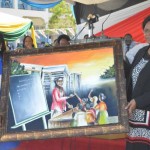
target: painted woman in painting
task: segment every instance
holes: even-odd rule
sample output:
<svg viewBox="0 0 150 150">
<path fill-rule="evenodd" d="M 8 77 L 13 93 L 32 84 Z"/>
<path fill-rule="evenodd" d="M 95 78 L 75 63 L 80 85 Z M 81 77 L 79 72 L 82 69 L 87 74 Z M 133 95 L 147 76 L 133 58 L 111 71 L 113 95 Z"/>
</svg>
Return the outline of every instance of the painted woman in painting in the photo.
<svg viewBox="0 0 150 150">
<path fill-rule="evenodd" d="M 61 114 L 65 111 L 66 111 L 66 106 L 67 104 L 68 108 L 73 108 L 73 106 L 68 103 L 67 100 L 68 99 L 72 97 L 74 95 L 66 96 L 65 97 L 65 92 L 63 86 L 63 77 L 59 77 L 54 79 L 55 85 L 55 87 L 52 92 L 52 98 L 51 113 L 51 118 L 53 118 Z"/>
<path fill-rule="evenodd" d="M 106 97 L 103 93 L 100 93 L 99 96 L 99 101 L 100 101 L 95 107 L 96 110 L 99 110 L 99 114 L 97 120 L 98 124 L 100 125 L 104 124 L 108 124 L 108 117 L 107 106 L 105 102 L 103 101 L 107 98 Z"/>
</svg>

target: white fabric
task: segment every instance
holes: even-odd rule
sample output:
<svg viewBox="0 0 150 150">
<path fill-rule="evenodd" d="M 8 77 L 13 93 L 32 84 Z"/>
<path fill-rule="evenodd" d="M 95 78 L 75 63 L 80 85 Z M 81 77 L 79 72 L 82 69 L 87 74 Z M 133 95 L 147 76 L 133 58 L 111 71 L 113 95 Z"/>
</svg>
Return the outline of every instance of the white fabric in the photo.
<svg viewBox="0 0 150 150">
<path fill-rule="evenodd" d="M 132 64 L 132 63 L 137 52 L 142 48 L 150 44 L 146 43 L 142 43 L 140 44 L 139 44 L 135 46 L 126 53 L 126 57 L 128 58 L 130 64 Z"/>
<path fill-rule="evenodd" d="M 150 112 L 148 111 L 137 109 L 135 109 L 129 119 L 130 124 L 131 124 L 133 125 L 129 127 L 129 131 L 128 136 L 131 138 L 133 138 L 133 141 L 138 138 L 140 141 L 144 143 L 148 141 L 149 139 L 150 141 L 150 130 L 147 128 L 145 128 L 149 126 L 150 116 Z"/>
<path fill-rule="evenodd" d="M 123 48 L 123 56 L 124 60 L 127 58 L 125 56 L 128 50 L 128 47 L 125 43 L 125 41 L 121 42 L 124 44 L 122 44 Z M 140 44 L 138 42 L 134 41 L 132 41 L 129 47 L 129 51 L 131 49 L 138 44 Z"/>
<path fill-rule="evenodd" d="M 1 18 L 0 22 L 0 26 L 6 26 L 10 27 L 10 23 L 12 27 L 13 24 L 14 26 L 20 24 L 18 25 L 22 24 L 26 24 L 31 22 L 31 20 L 27 18 L 23 18 L 15 16 L 1 12 L 0 13 Z"/>
<path fill-rule="evenodd" d="M 123 9 L 122 9 L 111 14 L 105 23 L 104 22 L 103 28 L 104 30 L 124 20 L 132 16 L 145 9 L 150 7 L 150 0 L 143 2 L 133 6 Z M 95 34 L 99 32 L 101 32 L 102 28 L 102 24 L 108 16 L 109 14 L 106 15 L 101 17 L 99 17 L 99 21 L 95 23 L 94 24 L 94 29 L 93 33 Z M 78 37 L 78 39 L 83 39 L 84 37 L 88 32 L 88 23 L 87 25 L 82 32 Z M 85 26 L 85 22 L 77 26 L 77 33 Z"/>
</svg>

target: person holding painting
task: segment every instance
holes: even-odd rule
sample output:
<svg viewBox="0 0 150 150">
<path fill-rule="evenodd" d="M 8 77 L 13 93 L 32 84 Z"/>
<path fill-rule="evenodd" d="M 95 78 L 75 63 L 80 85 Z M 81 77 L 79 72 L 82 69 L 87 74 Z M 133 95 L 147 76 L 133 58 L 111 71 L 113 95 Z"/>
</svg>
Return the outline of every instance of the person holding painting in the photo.
<svg viewBox="0 0 150 150">
<path fill-rule="evenodd" d="M 2 65 L 3 67 L 2 60 L 3 54 L 6 50 L 6 47 L 4 39 L 3 34 L 0 33 L 0 94 L 1 92 L 1 83 L 2 69 Z"/>
<path fill-rule="evenodd" d="M 142 48 L 138 51 L 131 66 L 130 72 L 130 76 L 127 82 L 127 93 L 128 105 L 124 108 L 128 111 L 129 117 L 129 131 L 127 139 L 126 150 L 150 150 L 150 16 L 149 16 L 144 19 L 144 20 L 142 24 L 143 32 L 146 40 L 149 45 Z"/>
<path fill-rule="evenodd" d="M 67 100 L 68 99 L 74 96 L 74 95 L 71 94 L 70 96 L 65 96 L 65 92 L 63 86 L 63 77 L 59 77 L 54 79 L 55 85 L 55 87 L 52 92 L 52 98 L 51 113 L 51 118 L 53 118 L 61 114 L 65 111 L 66 111 L 66 105 L 67 105 L 69 109 L 70 107 L 70 109 L 74 107 L 68 103 Z"/>
</svg>

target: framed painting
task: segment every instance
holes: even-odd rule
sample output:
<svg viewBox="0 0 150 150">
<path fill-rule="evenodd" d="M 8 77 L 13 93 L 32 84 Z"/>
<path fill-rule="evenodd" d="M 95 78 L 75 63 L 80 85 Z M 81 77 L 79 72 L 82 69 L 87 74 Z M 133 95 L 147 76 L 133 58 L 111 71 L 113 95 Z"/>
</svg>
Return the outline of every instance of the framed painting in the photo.
<svg viewBox="0 0 150 150">
<path fill-rule="evenodd" d="M 121 40 L 118 39 L 114 40 L 109 40 L 100 42 L 74 45 L 63 47 L 52 47 L 41 49 L 23 50 L 19 52 L 17 51 L 5 53 L 3 59 L 3 65 L 2 84 L 0 106 L 0 131 L 1 141 L 37 139 L 78 136 L 97 135 L 128 132 L 128 122 L 127 113 L 124 108 L 126 104 L 125 84 L 124 75 L 122 53 L 122 47 Z"/>
</svg>

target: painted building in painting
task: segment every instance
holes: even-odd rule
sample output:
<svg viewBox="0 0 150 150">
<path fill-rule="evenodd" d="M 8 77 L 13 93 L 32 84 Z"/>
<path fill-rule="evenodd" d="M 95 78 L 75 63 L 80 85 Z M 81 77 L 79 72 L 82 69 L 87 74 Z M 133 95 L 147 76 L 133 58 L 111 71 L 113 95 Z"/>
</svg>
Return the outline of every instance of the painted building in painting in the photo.
<svg viewBox="0 0 150 150">
<path fill-rule="evenodd" d="M 37 73 L 40 74 L 42 82 L 46 95 L 49 95 L 52 91 L 55 85 L 54 83 L 54 79 L 59 77 L 63 77 L 64 79 L 64 86 L 63 86 L 66 92 L 70 92 L 70 91 L 74 93 L 80 91 L 81 85 L 81 74 L 79 73 L 71 73 L 69 70 L 67 65 L 63 65 L 49 66 L 36 65 L 30 64 L 21 63 L 22 66 L 24 66 L 24 68 L 29 74 L 33 73 Z"/>
</svg>

